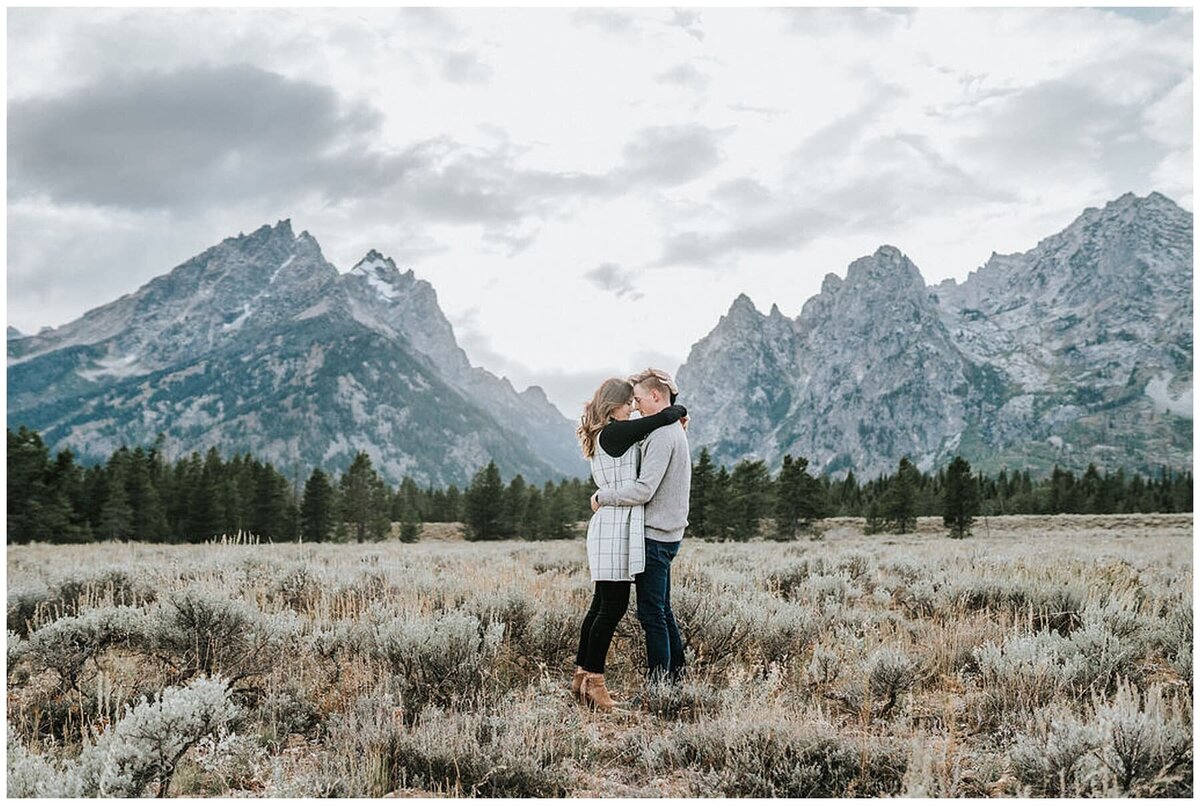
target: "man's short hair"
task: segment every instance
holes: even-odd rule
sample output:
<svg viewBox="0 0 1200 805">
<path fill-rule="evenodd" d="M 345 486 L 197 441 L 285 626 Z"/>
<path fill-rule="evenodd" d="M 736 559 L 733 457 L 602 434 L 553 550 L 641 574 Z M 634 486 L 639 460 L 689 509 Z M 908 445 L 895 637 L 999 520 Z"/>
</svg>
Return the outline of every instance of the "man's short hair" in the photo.
<svg viewBox="0 0 1200 805">
<path fill-rule="evenodd" d="M 649 368 L 629 377 L 629 383 L 636 385 L 640 385 L 649 390 L 656 391 L 669 397 L 670 403 L 674 404 L 679 391 L 671 374 L 659 369 Z"/>
</svg>

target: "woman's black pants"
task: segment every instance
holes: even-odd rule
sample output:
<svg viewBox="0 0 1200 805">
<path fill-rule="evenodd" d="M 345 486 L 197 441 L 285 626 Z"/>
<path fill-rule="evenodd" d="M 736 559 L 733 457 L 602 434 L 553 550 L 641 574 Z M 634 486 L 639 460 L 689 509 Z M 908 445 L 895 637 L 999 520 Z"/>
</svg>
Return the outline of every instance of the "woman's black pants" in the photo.
<svg viewBox="0 0 1200 805">
<path fill-rule="evenodd" d="M 607 654 L 612 638 L 619 622 L 628 608 L 631 581 L 596 581 L 590 607 L 583 621 L 576 663 L 588 672 L 603 673 Z"/>
</svg>

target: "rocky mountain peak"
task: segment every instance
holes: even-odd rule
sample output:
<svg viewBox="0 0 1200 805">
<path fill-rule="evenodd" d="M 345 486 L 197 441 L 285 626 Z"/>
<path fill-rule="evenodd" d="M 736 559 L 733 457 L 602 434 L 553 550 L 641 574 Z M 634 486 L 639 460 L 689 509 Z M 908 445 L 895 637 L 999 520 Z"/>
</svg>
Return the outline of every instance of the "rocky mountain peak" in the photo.
<svg viewBox="0 0 1200 805">
<path fill-rule="evenodd" d="M 726 316 L 733 318 L 753 317 L 758 319 L 761 315 L 753 302 L 747 294 L 741 293 L 735 298 Z"/>
<path fill-rule="evenodd" d="M 7 329 L 7 336 L 8 340 L 12 340 L 22 338 L 25 336 L 20 330 L 13 326 L 9 325 Z"/>
<path fill-rule="evenodd" d="M 350 275 L 364 278 L 369 286 L 382 298 L 389 301 L 396 300 L 414 285 L 415 276 L 411 270 L 402 275 L 392 259 L 372 249 L 349 271 Z"/>
<path fill-rule="evenodd" d="M 249 234 L 241 233 L 233 237 L 225 238 L 220 245 L 236 248 L 245 251 L 251 251 L 259 249 L 271 244 L 278 248 L 289 248 L 298 239 L 293 233 L 291 219 L 282 219 L 274 225 L 265 224 L 256 229 Z"/>
<path fill-rule="evenodd" d="M 902 289 L 924 289 L 924 282 L 918 269 L 900 250 L 893 246 L 883 245 L 872 255 L 860 258 L 851 263 L 847 270 L 846 286 L 854 288 L 857 293 L 867 288 L 878 288 L 882 290 L 892 291 Z"/>
</svg>

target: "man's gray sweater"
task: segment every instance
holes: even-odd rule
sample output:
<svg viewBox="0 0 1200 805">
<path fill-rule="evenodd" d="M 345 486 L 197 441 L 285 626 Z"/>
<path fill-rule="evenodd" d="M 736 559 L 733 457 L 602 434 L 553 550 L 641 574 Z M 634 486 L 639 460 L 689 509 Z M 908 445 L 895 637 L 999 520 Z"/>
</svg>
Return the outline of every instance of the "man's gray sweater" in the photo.
<svg viewBox="0 0 1200 805">
<path fill-rule="evenodd" d="M 597 497 L 599 504 L 628 506 L 645 504 L 646 538 L 662 542 L 681 542 L 688 521 L 691 475 L 690 451 L 686 433 L 679 422 L 653 430 L 642 442 L 642 458 L 638 479 L 632 484 L 613 490 L 599 490 Z"/>
</svg>

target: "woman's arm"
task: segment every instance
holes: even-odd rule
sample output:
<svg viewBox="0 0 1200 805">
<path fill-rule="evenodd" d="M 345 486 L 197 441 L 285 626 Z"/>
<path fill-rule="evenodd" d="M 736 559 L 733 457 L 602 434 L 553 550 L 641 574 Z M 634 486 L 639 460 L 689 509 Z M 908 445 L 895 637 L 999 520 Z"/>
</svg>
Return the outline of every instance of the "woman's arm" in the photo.
<svg viewBox="0 0 1200 805">
<path fill-rule="evenodd" d="M 669 406 L 656 414 L 638 419 L 610 421 L 601 431 L 599 437 L 599 445 L 608 455 L 615 458 L 621 456 L 631 447 L 657 428 L 671 424 L 688 415 L 685 406 L 676 404 Z"/>
</svg>

